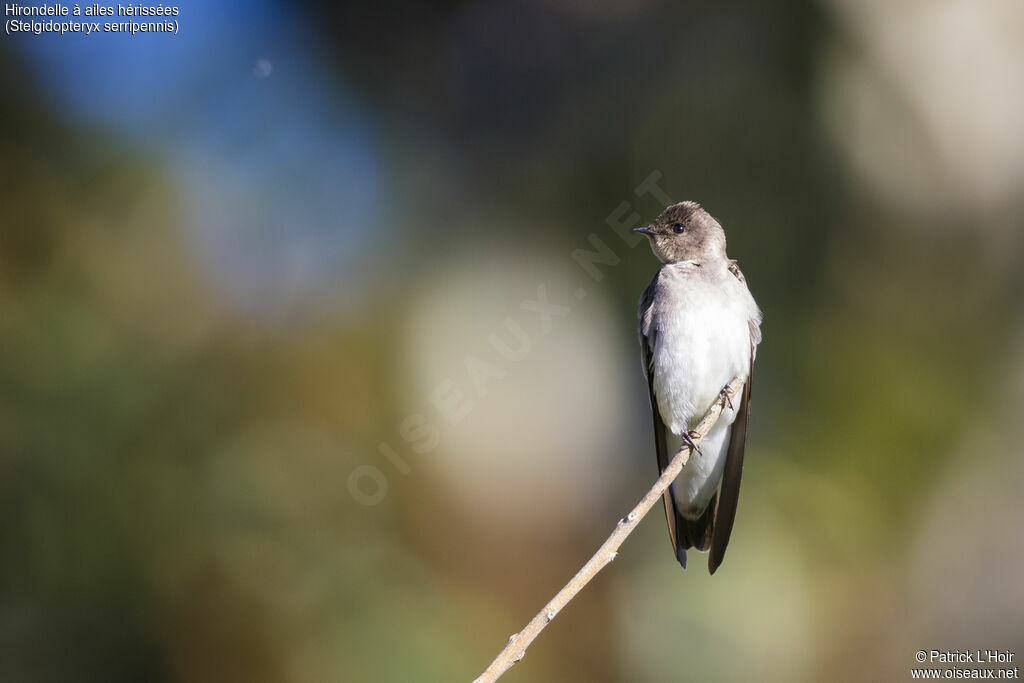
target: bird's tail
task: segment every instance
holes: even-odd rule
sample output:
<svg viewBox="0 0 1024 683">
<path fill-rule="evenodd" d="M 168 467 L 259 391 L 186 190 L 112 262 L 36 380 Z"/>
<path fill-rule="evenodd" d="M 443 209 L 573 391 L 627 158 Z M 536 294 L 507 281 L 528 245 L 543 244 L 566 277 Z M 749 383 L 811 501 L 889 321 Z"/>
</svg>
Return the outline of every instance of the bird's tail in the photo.
<svg viewBox="0 0 1024 683">
<path fill-rule="evenodd" d="M 708 551 L 711 546 L 717 507 L 717 493 L 698 519 L 686 519 L 680 512 L 677 506 L 673 505 L 675 514 L 675 527 L 677 531 L 677 544 L 676 551 L 677 559 L 685 570 L 686 564 L 686 549 L 695 548 L 700 551 Z"/>
</svg>

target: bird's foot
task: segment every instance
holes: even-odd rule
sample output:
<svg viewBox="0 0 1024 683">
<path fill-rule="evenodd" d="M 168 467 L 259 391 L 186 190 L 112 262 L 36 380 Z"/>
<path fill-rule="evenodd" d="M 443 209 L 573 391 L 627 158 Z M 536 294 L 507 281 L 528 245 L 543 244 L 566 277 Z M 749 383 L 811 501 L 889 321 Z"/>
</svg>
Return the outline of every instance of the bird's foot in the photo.
<svg viewBox="0 0 1024 683">
<path fill-rule="evenodd" d="M 719 395 L 719 399 L 722 403 L 723 410 L 727 407 L 730 409 L 734 409 L 734 406 L 732 402 L 732 394 L 728 387 L 722 389 Z"/>
<path fill-rule="evenodd" d="M 702 435 L 698 432 L 694 430 L 688 430 L 682 434 L 682 440 L 691 450 L 691 452 L 696 452 L 701 455 L 703 454 L 699 446 L 696 444 L 695 439 L 702 438 Z"/>
</svg>

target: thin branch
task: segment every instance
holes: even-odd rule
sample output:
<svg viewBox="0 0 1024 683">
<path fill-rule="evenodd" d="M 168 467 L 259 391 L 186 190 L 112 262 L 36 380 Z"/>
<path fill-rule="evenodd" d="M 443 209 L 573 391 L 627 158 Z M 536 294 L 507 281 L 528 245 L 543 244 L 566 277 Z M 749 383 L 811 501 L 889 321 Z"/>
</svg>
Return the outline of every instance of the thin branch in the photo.
<svg viewBox="0 0 1024 683">
<path fill-rule="evenodd" d="M 653 486 L 627 515 L 620 520 L 611 534 L 598 550 L 577 573 L 520 632 L 511 636 L 506 646 L 474 683 L 492 683 L 523 658 L 528 647 L 539 634 L 572 599 L 609 563 L 616 557 L 618 548 L 638 525 L 640 521 L 662 497 L 665 491 L 677 477 L 687 463 L 690 455 L 690 448 L 684 444 L 664 470 Z M 719 418 L 725 406 L 725 400 L 717 400 L 707 411 L 695 430 L 698 436 L 693 439 L 697 445 Z M 744 378 L 737 376 L 722 391 L 731 399 L 742 390 Z"/>
</svg>

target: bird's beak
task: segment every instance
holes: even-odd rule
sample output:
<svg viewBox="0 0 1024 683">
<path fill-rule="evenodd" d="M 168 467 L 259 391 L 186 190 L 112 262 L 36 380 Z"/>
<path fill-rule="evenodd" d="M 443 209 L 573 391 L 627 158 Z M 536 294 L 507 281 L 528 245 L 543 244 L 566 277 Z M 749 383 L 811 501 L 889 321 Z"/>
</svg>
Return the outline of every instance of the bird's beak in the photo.
<svg viewBox="0 0 1024 683">
<path fill-rule="evenodd" d="M 632 232 L 637 232 L 642 233 L 649 236 L 654 234 L 654 232 L 650 226 L 639 227 L 633 228 Z"/>
</svg>

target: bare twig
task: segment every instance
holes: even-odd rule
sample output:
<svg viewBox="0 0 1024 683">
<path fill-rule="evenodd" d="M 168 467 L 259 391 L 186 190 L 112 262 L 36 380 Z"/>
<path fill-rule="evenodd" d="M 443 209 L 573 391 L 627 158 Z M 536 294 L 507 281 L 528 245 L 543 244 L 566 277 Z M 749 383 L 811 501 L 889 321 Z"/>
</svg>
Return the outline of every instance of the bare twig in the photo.
<svg viewBox="0 0 1024 683">
<path fill-rule="evenodd" d="M 598 550 L 577 573 L 520 632 L 511 636 L 506 646 L 474 683 L 490 683 L 496 680 L 525 656 L 526 649 L 546 626 L 602 569 L 616 557 L 618 548 L 637 526 L 641 520 L 660 499 L 688 462 L 691 450 L 685 443 L 670 462 L 653 486 L 627 515 L 620 520 L 611 534 Z M 695 430 L 698 436 L 694 440 L 696 446 L 720 417 L 726 400 L 717 400 L 707 411 Z M 725 396 L 732 398 L 743 388 L 744 377 L 736 377 L 723 389 Z"/>
</svg>

